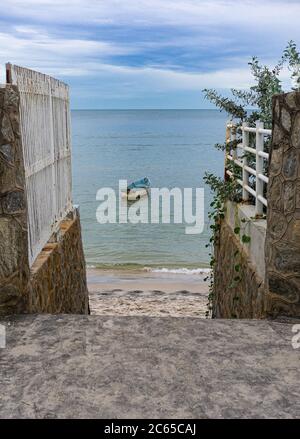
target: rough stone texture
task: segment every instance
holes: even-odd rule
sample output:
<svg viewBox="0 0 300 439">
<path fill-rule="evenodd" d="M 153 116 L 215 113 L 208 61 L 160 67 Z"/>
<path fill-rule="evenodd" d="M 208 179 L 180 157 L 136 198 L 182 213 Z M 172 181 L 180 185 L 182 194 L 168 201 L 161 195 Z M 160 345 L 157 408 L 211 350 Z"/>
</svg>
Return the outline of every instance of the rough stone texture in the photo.
<svg viewBox="0 0 300 439">
<path fill-rule="evenodd" d="M 264 303 L 265 297 L 265 288 L 263 280 L 257 275 L 257 271 L 255 267 L 231 228 L 225 221 L 222 220 L 218 242 L 215 246 L 214 286 L 213 301 L 213 318 L 261 318 L 265 317 Z M 238 272 L 235 269 L 236 265 L 240 267 Z M 238 276 L 240 280 L 234 280 Z"/>
<path fill-rule="evenodd" d="M 23 311 L 25 307 L 24 298 L 25 291 L 24 286 L 28 284 L 29 275 L 26 212 L 26 203 L 24 191 L 25 183 L 22 148 L 19 125 L 19 95 L 16 86 L 7 86 L 0 89 L 0 315 Z"/>
<path fill-rule="evenodd" d="M 300 92 L 293 92 L 275 96 L 273 102 L 273 134 L 270 158 L 269 182 L 268 189 L 267 234 L 265 251 L 266 255 L 266 280 L 268 289 L 266 302 L 267 312 L 271 316 L 283 315 L 300 317 Z"/>
<path fill-rule="evenodd" d="M 300 418 L 299 388 L 300 376 L 300 349 L 292 348 L 292 325 L 267 321 L 211 320 L 187 318 L 177 318 L 74 316 L 12 316 L 0 322 L 6 325 L 7 347 L 0 350 L 0 418 L 188 418 Z"/>
<path fill-rule="evenodd" d="M 78 212 L 73 219 L 67 219 L 61 222 L 58 242 L 49 243 L 45 246 L 32 266 L 28 300 L 28 307 L 27 311 L 31 313 L 88 313 L 88 294 L 86 278 L 86 271 L 84 255 L 82 245 L 80 221 Z"/>
</svg>

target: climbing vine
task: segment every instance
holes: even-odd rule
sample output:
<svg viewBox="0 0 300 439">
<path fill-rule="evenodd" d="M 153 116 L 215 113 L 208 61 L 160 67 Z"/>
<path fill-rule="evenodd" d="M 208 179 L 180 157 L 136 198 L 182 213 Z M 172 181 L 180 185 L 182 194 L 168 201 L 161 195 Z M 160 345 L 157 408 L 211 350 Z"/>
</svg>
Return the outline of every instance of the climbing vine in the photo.
<svg viewBox="0 0 300 439">
<path fill-rule="evenodd" d="M 241 141 L 241 127 L 243 122 L 247 122 L 252 127 L 258 119 L 264 123 L 265 128 L 272 128 L 272 99 L 275 94 L 283 92 L 280 76 L 282 70 L 286 64 L 291 74 L 292 89 L 300 91 L 300 54 L 294 41 L 290 41 L 285 49 L 281 58 L 275 66 L 271 67 L 261 64 L 257 57 L 253 57 L 249 63 L 251 73 L 255 84 L 248 90 L 231 89 L 231 97 L 224 97 L 213 89 L 203 89 L 206 98 L 222 111 L 227 113 L 236 126 L 236 139 L 233 141 L 215 144 L 215 148 L 226 151 L 234 150 Z M 214 248 L 219 239 L 221 222 L 225 215 L 224 207 L 227 200 L 238 202 L 242 199 L 241 189 L 236 182 L 237 178 L 241 178 L 241 169 L 231 162 L 226 165 L 232 173 L 232 177 L 227 179 L 218 177 L 211 173 L 205 173 L 204 180 L 214 194 L 213 200 L 210 205 L 209 218 L 210 222 L 211 236 L 207 245 L 210 249 L 210 263 L 211 273 L 206 279 L 209 283 L 209 288 L 207 317 L 211 316 L 214 293 L 214 273 L 215 263 Z M 243 279 L 242 267 L 239 261 L 239 251 L 234 256 L 233 279 L 228 287 L 233 288 Z M 250 237 L 244 231 L 240 237 L 241 228 L 236 226 L 235 234 L 239 235 L 242 242 L 247 245 L 250 241 Z M 255 167 L 255 155 L 247 155 L 249 166 Z M 250 177 L 249 185 L 255 188 L 255 180 Z M 250 146 L 255 147 L 255 138 L 250 138 Z M 266 140 L 266 151 L 270 144 L 270 139 Z M 248 111 L 249 106 L 256 109 Z M 253 201 L 250 196 L 249 202 Z M 239 300 L 238 296 L 233 299 Z"/>
</svg>

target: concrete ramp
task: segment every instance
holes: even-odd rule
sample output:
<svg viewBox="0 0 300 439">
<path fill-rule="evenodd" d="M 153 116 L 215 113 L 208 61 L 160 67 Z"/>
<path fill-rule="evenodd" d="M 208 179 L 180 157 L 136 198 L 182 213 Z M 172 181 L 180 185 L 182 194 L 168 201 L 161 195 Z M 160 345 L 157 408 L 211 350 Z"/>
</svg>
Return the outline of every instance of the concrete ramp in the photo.
<svg viewBox="0 0 300 439">
<path fill-rule="evenodd" d="M 0 350 L 0 418 L 248 418 L 295 418 L 300 416 L 299 386 L 300 380 L 300 350 L 292 347 L 292 324 L 267 321 L 210 320 L 187 318 L 125 317 L 62 315 L 58 316 L 42 315 L 8 317 L 0 321 L 6 328 L 6 348 Z"/>
</svg>

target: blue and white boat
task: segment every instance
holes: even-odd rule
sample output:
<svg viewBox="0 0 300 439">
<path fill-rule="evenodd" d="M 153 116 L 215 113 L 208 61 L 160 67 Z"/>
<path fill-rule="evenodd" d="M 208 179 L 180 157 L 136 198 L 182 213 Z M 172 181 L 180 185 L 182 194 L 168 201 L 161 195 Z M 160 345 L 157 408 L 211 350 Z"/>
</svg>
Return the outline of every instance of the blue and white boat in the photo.
<svg viewBox="0 0 300 439">
<path fill-rule="evenodd" d="M 127 186 L 127 192 L 122 192 L 122 197 L 126 198 L 130 201 L 134 201 L 138 200 L 143 197 L 148 195 L 148 192 L 150 188 L 150 180 L 146 177 L 131 183 Z"/>
</svg>

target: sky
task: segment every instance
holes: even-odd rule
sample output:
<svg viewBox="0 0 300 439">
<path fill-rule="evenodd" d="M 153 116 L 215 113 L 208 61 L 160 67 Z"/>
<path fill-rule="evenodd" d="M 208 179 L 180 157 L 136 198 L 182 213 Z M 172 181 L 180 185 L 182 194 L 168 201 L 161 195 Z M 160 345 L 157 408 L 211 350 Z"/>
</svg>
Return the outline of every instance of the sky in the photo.
<svg viewBox="0 0 300 439">
<path fill-rule="evenodd" d="M 0 11 L 0 67 L 1 82 L 5 81 L 5 63 L 8 62 L 37 70 L 57 77 L 71 85 L 72 109 L 196 108 L 212 108 L 203 95 L 202 88 L 215 88 L 227 94 L 231 87 L 247 89 L 252 83 L 247 63 L 253 55 L 257 56 L 265 63 L 272 65 L 279 59 L 288 41 L 292 39 L 300 46 L 300 0 L 161 0 L 9 0 Z M 286 87 L 289 87 L 288 72 L 284 70 L 282 78 Z"/>
</svg>

